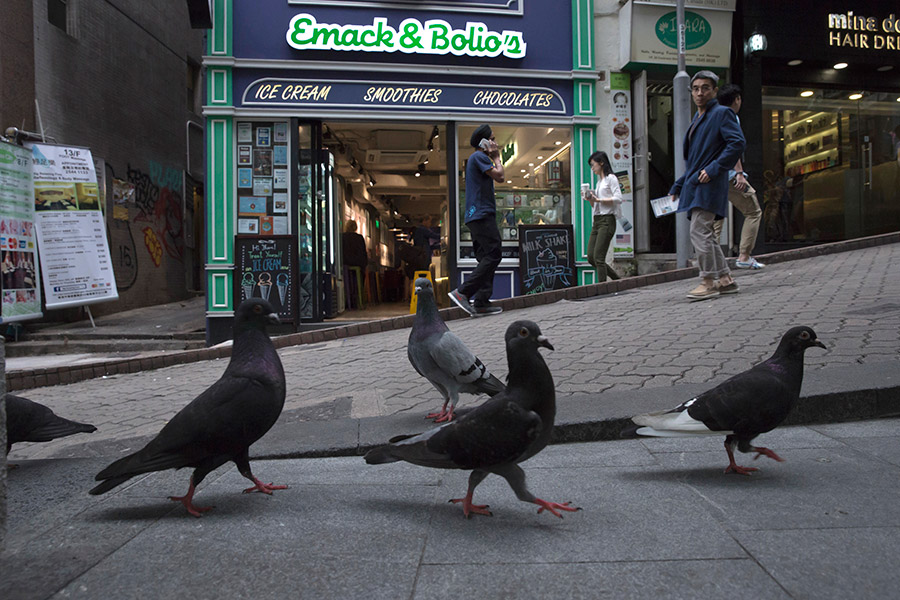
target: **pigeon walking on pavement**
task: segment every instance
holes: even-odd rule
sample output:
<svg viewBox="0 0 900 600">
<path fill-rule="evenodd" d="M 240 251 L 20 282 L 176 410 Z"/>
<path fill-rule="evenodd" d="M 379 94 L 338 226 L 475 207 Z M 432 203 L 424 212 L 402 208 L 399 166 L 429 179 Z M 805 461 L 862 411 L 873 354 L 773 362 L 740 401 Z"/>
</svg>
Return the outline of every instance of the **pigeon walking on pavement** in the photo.
<svg viewBox="0 0 900 600">
<path fill-rule="evenodd" d="M 535 322 L 522 320 L 511 323 L 505 335 L 509 372 L 507 388 L 459 419 L 418 435 L 395 437 L 386 445 L 370 450 L 364 457 L 368 464 L 379 464 L 402 461 L 433 468 L 471 470 L 466 497 L 449 501 L 462 504 L 465 517 L 475 514 L 491 515 L 486 506 L 472 504 L 474 489 L 488 474 L 493 473 L 504 477 L 519 499 L 540 506 L 538 513 L 546 510 L 561 518 L 560 511 L 581 510 L 568 503 L 548 502 L 535 497 L 526 487 L 524 470 L 517 465 L 540 452 L 549 442 L 556 411 L 554 383 L 551 374 L 537 348 L 554 349 Z"/>
<path fill-rule="evenodd" d="M 20 442 L 47 442 L 55 439 L 80 433 L 92 433 L 98 430 L 95 426 L 66 419 L 56 415 L 49 407 L 22 397 L 8 394 L 5 396 L 7 423 L 7 444 L 6 449 L 7 455 L 13 444 Z"/>
<path fill-rule="evenodd" d="M 265 300 L 255 298 L 244 301 L 235 312 L 233 345 L 231 359 L 221 378 L 178 412 L 144 448 L 111 464 L 95 477 L 101 483 L 89 492 L 94 495 L 102 494 L 139 474 L 186 467 L 194 467 L 187 495 L 169 499 L 182 502 L 190 514 L 197 517 L 212 507 L 197 507 L 192 502 L 195 489 L 209 472 L 232 460 L 242 475 L 253 482 L 254 486 L 243 491 L 269 494 L 286 486 L 263 483 L 251 473 L 248 448 L 276 423 L 284 405 L 286 388 L 283 366 L 274 346 L 266 331 L 266 325 L 279 322 L 273 306 Z"/>
<path fill-rule="evenodd" d="M 417 308 L 407 347 L 409 361 L 418 373 L 430 381 L 445 400 L 440 411 L 428 414 L 425 418 L 432 418 L 438 423 L 452 420 L 460 392 L 476 394 L 483 393 L 493 396 L 506 389 L 503 383 L 490 373 L 487 368 L 446 325 L 438 312 L 431 280 L 419 277 L 415 282 L 415 292 L 417 296 Z"/>
<path fill-rule="evenodd" d="M 770 431 L 783 422 L 798 400 L 802 383 L 804 354 L 806 349 L 815 346 L 826 348 L 810 327 L 801 326 L 792 328 L 785 333 L 773 355 L 767 360 L 725 381 L 714 388 L 670 410 L 632 417 L 632 421 L 639 426 L 635 431 L 638 435 L 664 437 L 703 434 L 726 434 L 724 445 L 730 462 L 724 473 L 733 472 L 746 475 L 759 469 L 739 466 L 734 462 L 734 446 L 743 453 L 756 452 L 755 460 L 763 455 L 780 462 L 784 460 L 770 449 L 751 445 L 751 441 L 760 434 Z"/>
</svg>

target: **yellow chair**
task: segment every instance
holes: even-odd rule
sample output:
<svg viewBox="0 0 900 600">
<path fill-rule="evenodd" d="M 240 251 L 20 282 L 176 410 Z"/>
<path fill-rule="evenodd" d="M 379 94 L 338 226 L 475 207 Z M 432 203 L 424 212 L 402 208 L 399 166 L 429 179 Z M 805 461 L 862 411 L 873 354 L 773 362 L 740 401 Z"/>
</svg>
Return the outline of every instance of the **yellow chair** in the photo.
<svg viewBox="0 0 900 600">
<path fill-rule="evenodd" d="M 414 286 L 415 280 L 421 277 L 426 278 L 434 284 L 434 282 L 430 271 L 426 271 L 415 271 L 413 280 L 412 285 Z M 411 293 L 410 314 L 415 314 L 417 309 L 417 296 L 415 293 Z"/>
<path fill-rule="evenodd" d="M 356 284 L 356 295 L 358 299 L 358 305 L 352 308 L 361 309 L 365 308 L 364 298 L 363 293 L 364 287 L 362 269 L 357 266 L 348 266 L 347 268 L 351 278 L 355 272 Z"/>
</svg>

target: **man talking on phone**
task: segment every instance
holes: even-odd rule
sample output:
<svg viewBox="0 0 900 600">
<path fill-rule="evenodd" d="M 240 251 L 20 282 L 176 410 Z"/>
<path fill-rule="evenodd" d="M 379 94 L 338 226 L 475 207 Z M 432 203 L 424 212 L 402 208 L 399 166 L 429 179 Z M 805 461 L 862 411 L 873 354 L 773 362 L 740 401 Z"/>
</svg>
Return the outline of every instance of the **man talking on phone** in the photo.
<svg viewBox="0 0 900 600">
<path fill-rule="evenodd" d="M 449 293 L 451 300 L 473 317 L 501 313 L 503 308 L 491 306 L 490 299 L 493 292 L 494 274 L 502 258 L 502 247 L 500 234 L 496 221 L 496 205 L 494 191 L 494 182 L 504 182 L 505 172 L 499 154 L 499 148 L 490 126 L 485 123 L 474 130 L 469 143 L 475 150 L 466 162 L 465 192 L 466 206 L 464 221 L 471 233 L 474 251 L 478 263 L 475 269 L 458 288 Z"/>
</svg>

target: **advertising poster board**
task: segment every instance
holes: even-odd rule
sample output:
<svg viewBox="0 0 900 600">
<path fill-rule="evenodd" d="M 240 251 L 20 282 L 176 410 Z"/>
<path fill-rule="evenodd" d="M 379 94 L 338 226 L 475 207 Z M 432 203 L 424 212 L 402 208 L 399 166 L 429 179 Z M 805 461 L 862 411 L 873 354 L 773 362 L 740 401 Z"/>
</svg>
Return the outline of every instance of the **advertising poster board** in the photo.
<svg viewBox="0 0 900 600">
<path fill-rule="evenodd" d="M 272 304 L 282 322 L 297 322 L 296 280 L 294 256 L 295 250 L 294 237 L 289 235 L 279 236 L 272 235 L 263 238 L 255 236 L 236 236 L 235 244 L 234 306 L 238 306 L 243 300 L 255 297 L 265 299 Z"/>
<path fill-rule="evenodd" d="M 529 294 L 571 287 L 577 283 L 575 264 L 574 239 L 573 225 L 520 225 L 518 229 L 521 295 Z"/>
<path fill-rule="evenodd" d="M 0 265 L 2 269 L 0 288 L 2 295 L 2 311 L 0 317 L 1 323 L 38 318 L 42 316 L 37 254 L 34 226 L 34 211 L 32 165 L 32 152 L 27 148 L 0 142 Z"/>
<path fill-rule="evenodd" d="M 31 145 L 34 183 L 35 222 L 46 307 L 54 309 L 116 300 L 118 296 L 111 259 L 104 218 L 101 207 L 106 198 L 101 198 L 93 159 L 89 149 L 35 143 Z"/>
<path fill-rule="evenodd" d="M 634 239 L 632 223 L 634 218 L 632 180 L 632 163 L 633 151 L 632 132 L 633 126 L 632 119 L 631 86 L 630 73 L 612 73 L 610 79 L 612 102 L 610 121 L 612 147 L 609 153 L 611 165 L 619 180 L 622 196 L 621 215 L 617 215 L 617 225 L 616 232 L 612 245 L 615 258 L 632 258 L 634 254 Z"/>
</svg>

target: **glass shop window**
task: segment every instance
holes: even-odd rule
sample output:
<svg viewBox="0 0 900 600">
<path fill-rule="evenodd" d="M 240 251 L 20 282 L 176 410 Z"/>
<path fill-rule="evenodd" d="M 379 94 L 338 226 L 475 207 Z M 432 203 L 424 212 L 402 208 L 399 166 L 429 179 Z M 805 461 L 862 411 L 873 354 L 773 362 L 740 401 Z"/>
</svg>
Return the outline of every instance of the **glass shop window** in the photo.
<svg viewBox="0 0 900 600">
<path fill-rule="evenodd" d="M 764 214 L 765 243 L 796 245 L 842 240 L 900 230 L 900 100 L 897 93 L 870 92 L 851 90 L 768 86 L 763 89 L 763 173 L 751 174 L 751 183 L 759 188 L 758 195 Z"/>
<path fill-rule="evenodd" d="M 492 125 L 493 137 L 500 148 L 500 156 L 507 180 L 503 183 L 495 182 L 496 218 L 503 242 L 503 258 L 518 258 L 518 225 L 564 224 L 571 223 L 571 129 L 535 126 Z M 477 150 L 470 145 L 471 135 L 480 124 L 460 124 L 458 129 L 459 229 L 459 259 L 474 258 L 471 234 L 465 224 L 465 163 Z"/>
</svg>

